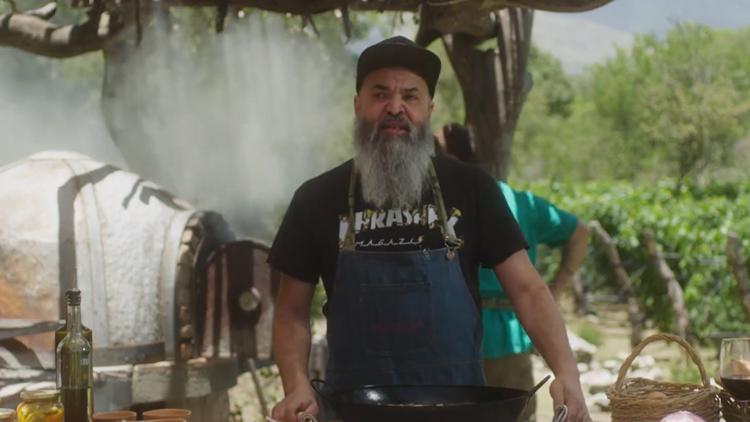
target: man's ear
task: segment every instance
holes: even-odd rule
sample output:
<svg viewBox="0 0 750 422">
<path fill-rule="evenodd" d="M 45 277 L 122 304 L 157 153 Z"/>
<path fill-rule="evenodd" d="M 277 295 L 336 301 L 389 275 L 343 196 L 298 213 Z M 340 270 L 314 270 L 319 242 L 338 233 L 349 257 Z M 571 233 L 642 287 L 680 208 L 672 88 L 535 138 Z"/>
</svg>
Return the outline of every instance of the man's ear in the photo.
<svg viewBox="0 0 750 422">
<path fill-rule="evenodd" d="M 360 105 L 360 99 L 358 94 L 355 94 L 354 98 L 353 99 L 354 110 L 356 115 L 359 115 Z"/>
<path fill-rule="evenodd" d="M 434 102 L 431 98 L 430 103 L 428 107 L 428 112 L 431 114 L 434 108 Z"/>
</svg>

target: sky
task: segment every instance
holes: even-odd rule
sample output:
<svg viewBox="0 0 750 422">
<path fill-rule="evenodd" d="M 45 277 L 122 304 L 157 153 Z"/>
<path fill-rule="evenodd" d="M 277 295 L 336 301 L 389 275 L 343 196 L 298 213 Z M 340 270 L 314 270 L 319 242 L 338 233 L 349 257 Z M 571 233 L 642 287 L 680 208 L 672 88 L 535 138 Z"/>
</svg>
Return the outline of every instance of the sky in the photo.
<svg viewBox="0 0 750 422">
<path fill-rule="evenodd" d="M 746 0 L 716 0 L 712 1 L 700 0 L 616 0 L 604 6 L 589 12 L 568 15 L 572 20 L 592 21 L 622 31 L 633 33 L 640 33 L 653 32 L 659 35 L 664 34 L 676 21 L 692 21 L 702 23 L 715 28 L 734 29 L 750 25 L 750 2 Z"/>
</svg>

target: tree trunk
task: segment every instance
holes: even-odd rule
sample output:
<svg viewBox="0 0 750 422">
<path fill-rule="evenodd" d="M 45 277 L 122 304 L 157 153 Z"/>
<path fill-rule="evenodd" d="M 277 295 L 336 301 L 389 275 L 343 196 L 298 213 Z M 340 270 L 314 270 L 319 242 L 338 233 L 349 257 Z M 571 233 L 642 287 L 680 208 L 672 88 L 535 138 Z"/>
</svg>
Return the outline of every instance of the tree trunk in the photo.
<svg viewBox="0 0 750 422">
<path fill-rule="evenodd" d="M 615 279 L 620 287 L 622 293 L 626 298 L 628 306 L 628 316 L 631 326 L 631 334 L 630 341 L 631 347 L 635 347 L 641 342 L 642 338 L 643 323 L 645 318 L 638 301 L 634 293 L 630 282 L 630 278 L 623 266 L 614 241 L 598 221 L 591 221 L 589 226 L 595 238 L 602 243 L 608 259 L 615 274 Z"/>
<path fill-rule="evenodd" d="M 581 315 L 585 315 L 589 313 L 589 303 L 585 293 L 582 281 L 580 276 L 577 271 L 571 278 L 571 283 L 573 291 L 575 308 L 577 314 Z"/>
<path fill-rule="evenodd" d="M 0 47 L 5 46 L 20 49 L 37 55 L 55 58 L 66 58 L 100 50 L 118 34 L 123 26 L 118 15 L 114 15 L 102 8 L 93 8 L 88 11 L 88 19 L 84 22 L 79 24 L 60 26 L 48 22 L 56 12 L 56 6 L 53 2 L 41 8 L 23 13 L 10 12 L 0 15 Z"/>
<path fill-rule="evenodd" d="M 750 321 L 750 278 L 745 261 L 741 254 L 741 245 L 738 236 L 734 233 L 728 233 L 726 249 L 728 263 L 736 279 L 738 291 L 740 296 L 742 307 L 748 321 Z"/>
<path fill-rule="evenodd" d="M 668 265 L 654 238 L 654 234 L 650 230 L 646 230 L 643 235 L 648 251 L 650 257 L 655 268 L 667 287 L 667 292 L 672 302 L 672 306 L 677 334 L 684 339 L 687 339 L 688 326 L 689 322 L 684 300 L 683 291 L 673 272 Z"/>
<path fill-rule="evenodd" d="M 477 48 L 480 39 L 461 33 L 443 36 L 444 45 L 462 90 L 466 112 L 466 125 L 472 134 L 478 158 L 482 167 L 497 179 L 505 179 L 508 173 L 513 136 L 526 93 L 530 88 L 530 78 L 526 71 L 533 16 L 533 12 L 525 9 L 510 8 L 501 10 L 495 14 L 496 33 L 498 49 L 484 51 Z"/>
</svg>

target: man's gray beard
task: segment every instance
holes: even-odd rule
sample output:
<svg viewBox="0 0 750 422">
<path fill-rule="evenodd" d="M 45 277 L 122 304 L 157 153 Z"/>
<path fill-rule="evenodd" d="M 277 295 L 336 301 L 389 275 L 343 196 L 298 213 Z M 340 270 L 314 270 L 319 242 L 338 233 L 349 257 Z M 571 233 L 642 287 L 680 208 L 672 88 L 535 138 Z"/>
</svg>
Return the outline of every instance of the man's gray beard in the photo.
<svg viewBox="0 0 750 422">
<path fill-rule="evenodd" d="M 354 145 L 355 153 L 354 162 L 360 176 L 363 199 L 381 209 L 387 208 L 410 209 L 419 205 L 425 188 L 429 185 L 429 167 L 435 151 L 428 120 L 418 128 L 409 123 L 410 129 L 408 133 L 395 139 L 383 139 L 382 135 L 378 136 L 378 123 L 368 124 L 363 119 L 357 118 L 354 125 Z"/>
</svg>

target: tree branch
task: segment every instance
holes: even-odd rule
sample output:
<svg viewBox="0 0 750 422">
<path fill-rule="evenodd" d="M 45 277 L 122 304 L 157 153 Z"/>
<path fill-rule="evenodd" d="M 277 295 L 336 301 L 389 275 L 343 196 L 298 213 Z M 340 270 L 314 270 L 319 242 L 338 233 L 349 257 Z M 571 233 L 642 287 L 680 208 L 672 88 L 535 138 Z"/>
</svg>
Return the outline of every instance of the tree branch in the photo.
<svg viewBox="0 0 750 422">
<path fill-rule="evenodd" d="M 608 3 L 613 0 L 458 0 L 329 0 L 229 0 L 230 5 L 242 7 L 249 7 L 283 13 L 301 14 L 310 13 L 314 14 L 327 12 L 348 7 L 353 10 L 402 11 L 417 11 L 420 7 L 445 10 L 449 15 L 458 12 L 467 7 L 489 12 L 508 7 L 519 7 L 558 12 L 581 12 L 596 8 Z M 215 6 L 224 0 L 165 0 L 170 5 L 195 6 Z"/>
<path fill-rule="evenodd" d="M 615 280 L 619 285 L 621 293 L 624 295 L 628 305 L 628 318 L 631 325 L 631 334 L 630 341 L 631 349 L 635 347 L 642 341 L 642 333 L 644 326 L 644 314 L 637 297 L 633 290 L 630 281 L 630 277 L 627 273 L 623 265 L 614 240 L 598 221 L 594 220 L 587 225 L 595 238 L 601 243 L 615 276 Z"/>
<path fill-rule="evenodd" d="M 0 15 L 0 46 L 5 46 L 17 48 L 38 55 L 55 58 L 67 58 L 94 51 L 101 50 L 106 43 L 119 33 L 123 26 L 118 17 L 100 8 L 89 9 L 87 20 L 81 24 L 60 26 L 52 24 L 47 20 L 54 14 L 56 6 L 53 2 L 41 8 L 30 12 L 16 13 L 12 12 Z"/>
<path fill-rule="evenodd" d="M 668 295 L 672 302 L 672 307 L 677 333 L 682 338 L 687 340 L 688 327 L 689 321 L 685 305 L 683 291 L 673 272 L 667 263 L 656 241 L 652 231 L 646 230 L 643 234 L 644 239 L 650 258 L 660 277 L 666 285 Z"/>
<path fill-rule="evenodd" d="M 729 233 L 727 239 L 726 250 L 728 263 L 735 277 L 742 306 L 748 321 L 750 321 L 750 278 L 747 267 L 745 265 L 745 261 L 741 253 L 741 243 L 739 237 L 734 233 Z"/>
<path fill-rule="evenodd" d="M 502 4 L 502 7 L 518 7 L 555 12 L 568 12 L 568 13 L 589 11 L 611 2 L 613 0 L 491 0 L 486 2 L 492 5 Z"/>
<path fill-rule="evenodd" d="M 520 7 L 554 11 L 573 12 L 589 10 L 607 3 L 612 0 L 457 0 L 387 0 L 163 0 L 163 4 L 170 6 L 212 6 L 251 7 L 275 12 L 308 15 L 338 10 L 420 11 L 432 17 L 433 27 L 424 27 L 430 33 L 419 33 L 419 39 L 425 45 L 444 34 L 455 33 L 469 34 L 480 40 L 494 36 L 494 25 L 490 15 L 492 11 L 508 7 Z M 71 0 L 74 7 L 89 7 L 89 18 L 85 23 L 61 26 L 47 22 L 54 11 L 54 3 L 29 13 L 13 11 L 0 15 L 0 46 L 14 47 L 34 54 L 56 58 L 65 58 L 100 50 L 125 27 L 121 14 L 105 10 L 100 5 L 102 0 Z"/>
</svg>

